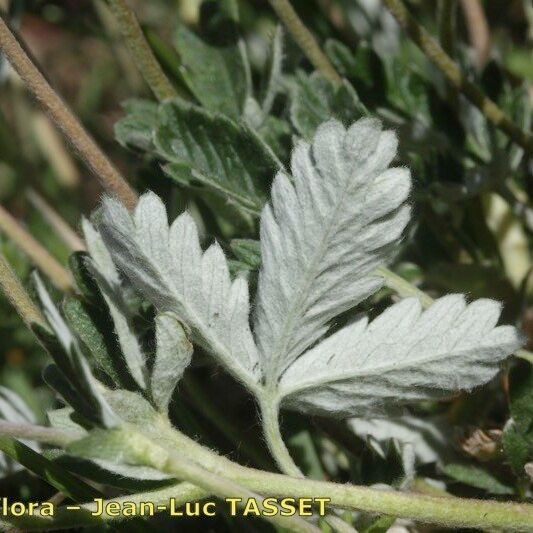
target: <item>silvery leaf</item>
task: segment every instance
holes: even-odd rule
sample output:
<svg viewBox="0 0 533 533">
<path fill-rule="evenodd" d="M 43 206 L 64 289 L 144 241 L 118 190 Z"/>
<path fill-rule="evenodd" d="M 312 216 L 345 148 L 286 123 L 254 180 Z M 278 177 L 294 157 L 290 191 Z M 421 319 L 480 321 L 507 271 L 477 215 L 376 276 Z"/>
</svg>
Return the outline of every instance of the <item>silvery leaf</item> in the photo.
<svg viewBox="0 0 533 533">
<path fill-rule="evenodd" d="M 65 321 L 56 307 L 38 274 L 34 272 L 33 279 L 42 310 L 58 342 L 57 346 L 50 353 L 60 370 L 64 378 L 69 380 L 79 394 L 80 399 L 91 402 L 94 411 L 94 416 L 106 427 L 113 427 L 118 420 L 101 394 L 101 386 L 94 376 L 76 337 L 72 334 Z"/>
<path fill-rule="evenodd" d="M 127 306 L 123 300 L 123 291 L 118 272 L 108 251 L 100 235 L 89 221 L 83 219 L 82 224 L 83 232 L 92 261 L 88 266 L 97 281 L 112 318 L 122 353 L 125 359 L 129 372 L 141 389 L 147 389 L 147 371 L 145 357 L 139 342 L 131 324 L 130 318 L 128 314 Z"/>
<path fill-rule="evenodd" d="M 176 316 L 170 312 L 156 316 L 156 355 L 151 378 L 151 387 L 152 397 L 159 410 L 166 413 L 176 385 L 181 378 L 191 359 L 193 348 Z"/>
<path fill-rule="evenodd" d="M 380 288 L 383 280 L 372 271 L 390 258 L 409 219 L 410 208 L 404 204 L 410 189 L 410 173 L 404 168 L 388 168 L 396 153 L 397 139 L 393 132 L 382 130 L 378 120 L 361 119 L 347 129 L 334 119 L 319 126 L 311 144 L 300 141 L 292 153 L 291 177 L 280 171 L 274 180 L 271 203 L 264 208 L 261 220 L 261 248 L 262 266 L 259 276 L 254 329 L 267 381 L 276 381 L 285 369 L 328 330 L 330 319 L 356 305 Z"/>
<path fill-rule="evenodd" d="M 374 412 L 390 405 L 419 400 L 443 398 L 459 390 L 469 390 L 490 380 L 498 372 L 498 363 L 521 345 L 522 341 L 516 329 L 510 326 L 496 326 L 502 307 L 492 300 L 481 299 L 467 305 L 462 295 L 450 295 L 439 299 L 423 313 L 418 299 L 408 298 L 392 306 L 370 323 L 363 317 L 335 333 L 300 357 L 285 373 L 280 382 L 280 392 L 287 407 L 305 411 L 315 411 L 344 416 Z"/>
<path fill-rule="evenodd" d="M 196 224 L 188 213 L 181 214 L 169 228 L 165 206 L 153 192 L 142 196 L 133 216 L 118 201 L 108 198 L 103 201 L 102 218 L 99 229 L 115 264 L 147 299 L 153 303 L 159 312 L 173 312 L 191 329 L 193 339 L 214 355 L 234 376 L 253 390 L 258 380 L 258 355 L 248 322 L 249 308 L 247 282 L 241 278 L 231 281 L 225 256 L 217 242 L 203 252 L 200 246 Z"/>
</svg>

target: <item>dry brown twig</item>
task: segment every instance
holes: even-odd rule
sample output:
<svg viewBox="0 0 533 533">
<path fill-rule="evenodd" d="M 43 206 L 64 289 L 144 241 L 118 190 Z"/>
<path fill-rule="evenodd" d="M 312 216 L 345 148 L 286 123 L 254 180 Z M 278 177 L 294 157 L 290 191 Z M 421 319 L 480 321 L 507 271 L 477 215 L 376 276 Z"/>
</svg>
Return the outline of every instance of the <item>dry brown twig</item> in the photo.
<svg viewBox="0 0 533 533">
<path fill-rule="evenodd" d="M 478 71 L 482 69 L 488 61 L 491 48 L 491 39 L 489 27 L 482 3 L 478 0 L 460 0 L 462 11 L 463 11 L 471 43 L 475 53 L 475 61 Z"/>
<path fill-rule="evenodd" d="M 102 151 L 59 95 L 52 88 L 46 79 L 21 45 L 8 25 L 3 15 L 0 19 L 0 49 L 34 96 L 41 104 L 65 135 L 88 166 L 100 181 L 106 192 L 118 198 L 131 210 L 136 204 L 138 199 L 137 195 L 112 163 Z"/>
</svg>

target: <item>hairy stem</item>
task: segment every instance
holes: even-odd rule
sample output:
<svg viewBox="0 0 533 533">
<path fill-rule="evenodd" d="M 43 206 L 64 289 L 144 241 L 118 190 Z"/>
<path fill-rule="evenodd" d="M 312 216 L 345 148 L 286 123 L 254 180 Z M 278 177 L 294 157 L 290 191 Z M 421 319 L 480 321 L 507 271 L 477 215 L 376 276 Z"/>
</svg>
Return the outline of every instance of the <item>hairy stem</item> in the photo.
<svg viewBox="0 0 533 533">
<path fill-rule="evenodd" d="M 458 90 L 475 106 L 483 113 L 487 120 L 507 134 L 512 140 L 522 147 L 529 153 L 533 153 L 533 136 L 528 132 L 524 131 L 518 126 L 489 98 L 477 87 L 464 76 L 459 66 L 449 57 L 435 40 L 414 18 L 401 0 L 384 0 L 385 4 L 401 26 L 413 41 L 438 68 L 450 84 Z"/>
<path fill-rule="evenodd" d="M 272 7 L 280 19 L 287 28 L 293 38 L 308 58 L 315 68 L 323 73 L 334 82 L 338 84 L 342 83 L 342 79 L 318 44 L 315 38 L 309 30 L 304 24 L 292 6 L 289 0 L 269 0 Z"/>
<path fill-rule="evenodd" d="M 404 279 L 385 267 L 379 267 L 376 271 L 376 273 L 385 279 L 385 285 L 403 298 L 410 297 L 417 297 L 424 308 L 430 307 L 434 300 L 428 295 L 414 285 Z"/>
<path fill-rule="evenodd" d="M 204 448 L 187 437 L 176 432 L 176 443 L 186 456 L 193 457 L 208 470 L 215 470 L 264 495 L 283 497 L 304 497 L 313 495 L 332 499 L 329 505 L 352 510 L 359 510 L 383 514 L 451 527 L 480 527 L 484 529 L 498 527 L 511 531 L 528 531 L 533 521 L 533 505 L 508 503 L 448 497 L 444 498 L 382 490 L 292 477 L 284 475 L 264 472 L 240 466 Z"/>
<path fill-rule="evenodd" d="M 145 36 L 134 12 L 128 5 L 126 0 L 108 0 L 108 3 L 115 17 L 125 41 L 140 71 L 148 85 L 156 97 L 160 101 L 177 96 L 176 91 L 163 71 L 147 41 Z"/>
<path fill-rule="evenodd" d="M 58 94 L 52 88 L 43 75 L 32 61 L 27 53 L 18 41 L 3 17 L 0 17 L 0 49 L 34 96 L 38 100 L 75 148 L 88 166 L 99 180 L 106 191 L 119 199 L 131 210 L 137 202 L 137 195 L 106 156 Z"/>
<path fill-rule="evenodd" d="M 277 401 L 271 400 L 265 393 L 265 397 L 261 400 L 260 405 L 263 431 L 268 447 L 280 470 L 286 474 L 293 477 L 303 477 L 302 472 L 293 460 L 285 444 L 280 430 L 279 417 L 279 405 Z"/>
<path fill-rule="evenodd" d="M 303 473 L 293 460 L 286 446 L 281 433 L 279 418 L 279 405 L 277 401 L 264 397 L 260 404 L 263 432 L 269 449 L 279 468 L 285 474 L 297 478 L 305 478 Z M 333 529 L 341 533 L 353 533 L 355 530 L 340 518 L 329 513 L 324 519 Z"/>
<path fill-rule="evenodd" d="M 499 528 L 508 531 L 530 531 L 533 520 L 533 505 L 448 497 L 438 497 L 405 492 L 399 492 L 291 477 L 286 475 L 271 473 L 241 466 L 202 446 L 181 433 L 174 431 L 174 443 L 171 450 L 179 449 L 184 459 L 198 463 L 204 469 L 225 477 L 251 490 L 266 496 L 299 498 L 318 496 L 330 499 L 329 505 L 355 511 L 363 511 L 382 514 L 455 528 L 465 527 L 486 529 Z M 170 487 L 159 491 L 151 491 L 149 501 L 168 501 Z M 154 442 L 155 457 L 160 456 L 160 445 Z M 190 486 L 192 501 L 195 487 Z M 183 484 L 179 484 L 177 491 L 183 490 Z"/>
<path fill-rule="evenodd" d="M 29 201 L 35 208 L 63 242 L 72 252 L 86 250 L 83 240 L 77 234 L 52 206 L 49 205 L 44 198 L 33 189 L 29 189 L 26 194 Z"/>
<path fill-rule="evenodd" d="M 126 433 L 125 441 L 123 445 L 126 455 L 133 458 L 137 463 L 152 467 L 198 486 L 215 495 L 224 498 L 236 498 L 240 500 L 238 507 L 244 507 L 249 499 L 257 501 L 260 508 L 264 509 L 260 495 L 254 492 L 237 481 L 226 476 L 224 470 L 214 471 L 206 469 L 194 460 L 172 450 L 167 449 L 157 444 L 137 431 L 132 431 L 130 439 L 126 439 L 130 432 Z M 283 528 L 287 528 L 291 531 L 306 533 L 318 533 L 319 529 L 298 516 L 285 517 L 280 514 L 272 516 L 263 516 L 269 521 Z"/>
<path fill-rule="evenodd" d="M 47 275 L 57 288 L 63 291 L 70 291 L 73 286 L 73 281 L 71 275 L 30 233 L 21 226 L 13 216 L 0 205 L 0 231 L 9 237 L 35 264 L 41 271 Z"/>
<path fill-rule="evenodd" d="M 28 295 L 18 278 L 7 261 L 4 255 L 0 253 L 0 287 L 6 296 L 23 320 L 30 329 L 32 324 L 37 324 L 44 328 L 48 328 L 45 319 L 40 311 Z"/>
<path fill-rule="evenodd" d="M 191 400 L 192 405 L 231 442 L 241 450 L 253 461 L 256 466 L 266 469 L 271 469 L 273 464 L 266 451 L 257 449 L 252 443 L 248 442 L 241 428 L 236 425 L 223 406 L 219 406 L 213 401 L 211 396 L 205 391 L 203 386 L 195 376 L 190 375 L 183 379 L 181 385 Z"/>
<path fill-rule="evenodd" d="M 54 428 L 30 424 L 18 423 L 0 420 L 0 436 L 8 436 L 14 438 L 32 440 L 48 444 L 54 446 L 64 447 L 73 441 L 83 436 L 78 433 Z"/>
</svg>

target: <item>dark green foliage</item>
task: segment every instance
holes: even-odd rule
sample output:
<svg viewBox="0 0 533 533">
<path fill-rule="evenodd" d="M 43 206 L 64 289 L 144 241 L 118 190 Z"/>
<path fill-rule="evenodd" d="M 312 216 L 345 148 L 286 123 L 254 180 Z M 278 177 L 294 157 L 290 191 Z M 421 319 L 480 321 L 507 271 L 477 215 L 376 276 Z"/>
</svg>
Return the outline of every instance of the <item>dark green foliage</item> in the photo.
<svg viewBox="0 0 533 533">
<path fill-rule="evenodd" d="M 378 117 L 399 135 L 400 145 L 395 165 L 410 166 L 413 177 L 413 221 L 391 270 L 435 297 L 452 292 L 465 292 L 469 299 L 488 297 L 503 301 L 505 322 L 529 328 L 526 310 L 532 306 L 531 280 L 531 157 L 492 126 L 465 98 L 447 86 L 441 74 L 406 39 L 383 21 L 384 10 L 361 18 L 362 2 L 337 1 L 340 19 L 323 10 L 325 2 L 292 2 L 344 81 L 338 86 L 312 67 L 286 31 L 276 30 L 267 2 L 204 1 L 197 16 L 180 20 L 171 2 L 137 3 L 146 36 L 179 96 L 164 102 L 153 101 L 141 83 L 132 82 L 117 52 L 100 64 L 88 57 L 92 77 L 77 87 L 72 72 L 65 76 L 74 85 L 62 89 L 102 145 L 138 190 L 153 189 L 165 199 L 171 219 L 188 208 L 198 224 L 204 248 L 217 239 L 227 254 L 232 277 L 248 277 L 252 308 L 261 257 L 257 224 L 276 172 L 288 168 L 292 145 L 300 139 L 309 140 L 320 123 L 333 117 L 348 125 L 362 116 Z M 304 422 L 293 414 L 283 418 L 283 431 L 291 452 L 307 476 L 346 483 L 379 484 L 416 491 L 415 482 L 427 479 L 441 482 L 441 491 L 480 498 L 530 497 L 531 486 L 523 466 L 533 460 L 533 364 L 514 358 L 491 385 L 477 393 L 409 407 L 411 415 L 430 420 L 438 414 L 455 446 L 448 457 L 430 463 L 404 462 L 405 443 L 400 439 L 387 441 L 378 452 L 372 437 L 361 441 L 345 423 Z M 141 391 L 128 372 L 108 307 L 87 264 L 87 252 L 75 252 L 68 260 L 77 288 L 67 296 L 51 294 L 72 336 L 66 345 L 53 331 L 34 325 L 33 332 L 48 355 L 21 329 L 6 303 L 0 309 L 3 361 L 18 361 L 13 349 L 23 349 L 24 357 L 14 370 L 2 361 L 2 383 L 19 374 L 35 408 L 55 402 L 51 425 L 78 430 L 111 427 L 117 411 L 130 422 L 154 418 L 149 392 Z M 194 359 L 170 404 L 170 420 L 191 437 L 245 464 L 274 467 L 262 441 L 254 402 L 195 346 Z M 55 170 L 34 140 L 18 131 L 29 115 L 19 92 L 2 86 L 0 118 L 0 198 L 57 257 L 67 257 L 67 250 L 24 206 L 22 184 L 39 188 L 75 228 L 79 213 L 89 213 L 98 203 L 100 191 L 83 180 L 72 190 L 56 182 Z M 460 17 L 454 58 L 469 77 L 525 130 L 532 121 L 527 68 L 515 58 L 527 56 L 526 19 L 517 7 L 520 32 L 501 13 L 511 11 L 507 2 L 484 2 L 495 44 L 490 61 L 478 72 Z M 78 477 L 105 485 L 111 495 L 163 488 L 169 480 L 149 478 L 153 472 L 115 471 L 48 447 L 41 455 L 17 442 L 0 437 L 0 449 L 44 480 L 45 491 L 53 488 L 80 502 L 99 494 Z M 45 1 L 25 8 L 59 29 L 66 27 L 81 40 L 98 38 L 99 22 L 89 8 Z M 126 298 L 133 301 L 130 322 L 152 369 L 155 350 L 154 309 L 135 294 L 123 278 Z M 475 430 L 496 429 L 504 433 L 488 463 L 461 448 L 458 436 Z M 357 516 L 356 529 L 369 533 L 385 532 L 394 524 L 394 517 Z M 0 247 L 25 281 L 31 263 L 4 240 Z M 437 35 L 434 5 L 410 1 L 410 9 Z M 388 305 L 395 292 L 384 288 L 362 310 L 373 316 Z M 43 378 L 56 395 L 42 393 L 39 380 L 43 358 L 48 358 Z M 30 477 L 20 472 L 11 484 L 0 479 L 0 494 Z M 331 326 L 335 330 L 354 318 L 352 309 Z M 220 527 L 241 530 L 241 524 L 229 519 Z M 177 527 L 175 523 L 160 518 L 163 531 Z M 394 41 L 385 53 L 376 38 Z M 198 518 L 193 527 L 206 530 L 211 524 Z M 256 532 L 264 528 L 248 521 L 242 526 Z M 116 144 L 112 145 L 109 133 L 113 121 Z M 50 78 L 61 83 L 61 72 L 53 72 Z M 144 526 L 126 521 L 125 530 Z M 115 121 L 121 100 L 122 117 Z M 494 197 L 504 202 L 494 208 Z"/>
<path fill-rule="evenodd" d="M 510 410 L 511 418 L 504 433 L 503 442 L 505 452 L 512 467 L 519 476 L 525 476 L 524 465 L 533 459 L 533 365 L 524 362 L 515 366 L 510 375 Z"/>
</svg>

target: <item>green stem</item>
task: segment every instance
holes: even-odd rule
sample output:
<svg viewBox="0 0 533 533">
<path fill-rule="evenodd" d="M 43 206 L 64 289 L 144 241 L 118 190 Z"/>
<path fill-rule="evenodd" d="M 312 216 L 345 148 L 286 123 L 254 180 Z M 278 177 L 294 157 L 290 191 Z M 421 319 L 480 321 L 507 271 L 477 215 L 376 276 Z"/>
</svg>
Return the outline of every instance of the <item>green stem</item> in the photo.
<svg viewBox="0 0 533 533">
<path fill-rule="evenodd" d="M 134 12 L 128 5 L 126 0 L 108 0 L 108 3 L 115 17 L 125 41 L 142 75 L 156 97 L 160 101 L 178 96 L 176 91 L 163 71 L 147 41 L 145 36 Z"/>
<path fill-rule="evenodd" d="M 101 516 L 95 516 L 91 514 L 97 511 L 97 502 L 82 504 L 80 510 L 69 510 L 64 507 L 57 507 L 53 517 L 43 516 L 39 513 L 32 515 L 26 515 L 19 517 L 0 518 L 0 529 L 4 530 L 10 527 L 17 527 L 25 531 L 40 531 L 61 530 L 75 528 L 75 529 L 92 526 L 101 526 L 105 522 L 114 522 L 124 520 L 123 516 L 118 516 L 114 513 L 110 515 L 105 513 Z M 154 508 L 158 505 L 168 505 L 172 497 L 175 506 L 178 508 L 189 502 L 193 502 L 207 497 L 209 493 L 204 490 L 189 483 L 181 483 L 164 489 L 112 498 L 103 502 L 103 508 L 107 509 L 107 504 L 116 502 L 122 506 L 125 502 L 131 502 L 138 506 L 142 503 L 149 502 L 154 503 Z"/>
<path fill-rule="evenodd" d="M 292 6 L 289 0 L 269 0 L 272 7 L 280 19 L 287 28 L 293 38 L 305 54 L 316 69 L 322 72 L 336 84 L 342 84 L 342 79 L 318 44 L 314 36 L 304 24 Z"/>
<path fill-rule="evenodd" d="M 455 528 L 463 527 L 484 529 L 499 528 L 508 531 L 530 531 L 533 523 L 533 505 L 448 497 L 438 497 L 413 493 L 389 491 L 351 485 L 297 478 L 285 475 L 266 472 L 241 466 L 205 448 L 181 433 L 174 431 L 172 449 L 179 449 L 182 457 L 188 461 L 198 463 L 205 470 L 221 475 L 250 490 L 267 496 L 300 498 L 317 496 L 330 498 L 330 506 L 356 511 L 362 511 L 387 515 Z M 150 501 L 168 501 L 169 487 L 160 491 L 150 491 Z M 161 458 L 161 448 L 157 443 L 151 443 L 155 452 L 153 456 Z M 195 489 L 191 488 L 191 501 Z"/>
<path fill-rule="evenodd" d="M 118 438 L 126 460 L 135 464 L 146 465 L 191 483 L 221 498 L 234 498 L 239 500 L 237 504 L 240 507 L 245 507 L 248 500 L 255 500 L 260 509 L 264 509 L 261 496 L 238 481 L 227 476 L 223 467 L 215 470 L 209 470 L 202 466 L 195 460 L 173 450 L 158 444 L 135 429 L 131 431 L 129 427 L 125 431 L 118 429 Z M 278 513 L 273 516 L 262 515 L 265 519 L 282 528 L 286 528 L 292 531 L 304 533 L 319 533 L 318 528 L 297 516 L 286 517 Z M 89 455 L 93 453 L 91 448 Z"/>
<path fill-rule="evenodd" d="M 78 235 L 52 206 L 50 206 L 42 196 L 32 189 L 28 189 L 26 193 L 27 197 L 30 202 L 54 231 L 57 236 L 61 239 L 71 252 L 81 251 L 85 251 L 86 247 L 83 241 Z"/>
<path fill-rule="evenodd" d="M 285 444 L 280 430 L 279 417 L 279 404 L 276 400 L 272 400 L 265 393 L 265 397 L 261 399 L 260 404 L 263 432 L 269 449 L 272 455 L 281 471 L 290 476 L 298 478 L 304 477 L 302 472 L 293 460 Z"/>
<path fill-rule="evenodd" d="M 286 446 L 281 433 L 279 418 L 279 404 L 276 399 L 271 399 L 265 395 L 260 404 L 263 431 L 270 451 L 278 466 L 284 474 L 297 478 L 305 478 L 303 473 L 293 460 Z M 341 518 L 331 514 L 329 514 L 323 518 L 333 529 L 341 533 L 354 533 L 355 530 Z"/>
<path fill-rule="evenodd" d="M 196 377 L 192 375 L 188 375 L 183 380 L 182 385 L 185 391 L 191 399 L 191 402 L 209 422 L 219 430 L 226 438 L 240 449 L 253 461 L 256 466 L 266 469 L 271 469 L 273 464 L 268 455 L 248 441 L 240 428 L 236 425 L 223 406 L 219 407 L 213 402 L 212 397 L 208 395 Z"/>
<path fill-rule="evenodd" d="M 18 439 L 23 439 L 36 441 L 54 446 L 64 447 L 73 441 L 82 437 L 79 433 L 48 427 L 29 424 L 18 423 L 0 420 L 0 437 L 5 436 Z"/>
<path fill-rule="evenodd" d="M 527 361 L 533 364 L 533 354 L 531 351 L 524 349 L 519 349 L 513 354 L 517 357 Z"/>
<path fill-rule="evenodd" d="M 27 293 L 16 275 L 2 253 L 0 253 L 0 287 L 8 299 L 21 317 L 30 329 L 32 324 L 37 324 L 44 328 L 49 328 L 42 314 Z"/>
<path fill-rule="evenodd" d="M 481 111 L 488 121 L 504 132 L 515 142 L 522 147 L 529 153 L 533 153 L 533 136 L 528 132 L 524 131 L 518 126 L 489 98 L 478 88 L 464 76 L 459 66 L 445 52 L 433 38 L 414 18 L 401 0 L 384 0 L 385 4 L 401 26 L 413 41 L 435 65 L 439 69 L 450 84 L 458 90 L 475 106 Z"/>
<path fill-rule="evenodd" d="M 398 294 L 401 298 L 411 297 L 415 297 L 419 299 L 424 308 L 428 308 L 434 301 L 430 296 L 390 270 L 384 267 L 379 267 L 376 271 L 376 273 L 384 278 L 386 286 Z"/>
<path fill-rule="evenodd" d="M 533 505 L 508 503 L 448 497 L 444 498 L 374 489 L 345 484 L 317 481 L 264 472 L 240 466 L 206 449 L 182 434 L 175 432 L 176 446 L 186 455 L 196 460 L 208 470 L 214 469 L 249 488 L 265 495 L 283 497 L 304 497 L 314 495 L 331 499 L 331 506 L 354 510 L 383 514 L 451 527 L 479 527 L 483 529 L 498 527 L 511 531 L 529 531 L 533 522 Z"/>
</svg>

